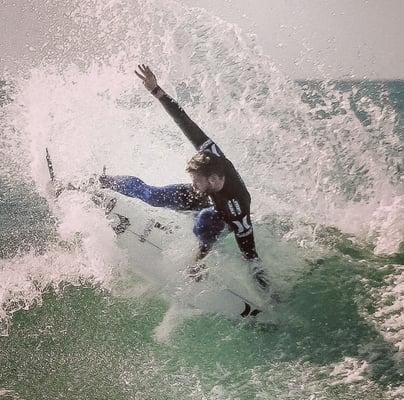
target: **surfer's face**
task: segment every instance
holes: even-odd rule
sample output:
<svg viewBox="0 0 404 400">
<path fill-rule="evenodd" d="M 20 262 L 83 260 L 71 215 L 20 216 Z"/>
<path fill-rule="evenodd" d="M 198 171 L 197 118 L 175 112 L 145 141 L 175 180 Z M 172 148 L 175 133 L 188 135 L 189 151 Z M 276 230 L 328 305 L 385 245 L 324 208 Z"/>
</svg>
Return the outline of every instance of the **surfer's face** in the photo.
<svg viewBox="0 0 404 400">
<path fill-rule="evenodd" d="M 216 192 L 222 189 L 224 182 L 224 177 L 219 177 L 218 175 L 214 174 L 207 177 L 201 174 L 194 172 L 190 173 L 192 181 L 192 185 L 195 190 L 207 194 L 211 193 Z"/>
<path fill-rule="evenodd" d="M 210 184 L 208 178 L 198 173 L 190 173 L 190 174 L 192 181 L 192 185 L 195 190 L 200 192 L 203 193 L 209 193 L 210 188 Z"/>
</svg>

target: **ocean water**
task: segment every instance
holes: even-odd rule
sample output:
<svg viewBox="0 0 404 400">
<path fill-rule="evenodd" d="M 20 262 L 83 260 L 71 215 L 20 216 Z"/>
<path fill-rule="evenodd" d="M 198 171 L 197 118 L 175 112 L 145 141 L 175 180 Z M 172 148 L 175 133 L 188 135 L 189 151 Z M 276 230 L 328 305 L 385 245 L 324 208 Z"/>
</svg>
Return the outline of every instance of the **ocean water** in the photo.
<svg viewBox="0 0 404 400">
<path fill-rule="evenodd" d="M 43 62 L 24 74 L 5 76 L 0 91 L 0 398 L 9 399 L 325 399 L 403 399 L 404 304 L 404 254 L 403 247 L 404 217 L 403 165 L 404 135 L 404 81 L 295 81 L 283 75 L 253 41 L 239 29 L 201 10 L 189 10 L 170 0 L 164 8 L 155 1 L 86 1 L 72 7 L 69 38 L 56 52 L 43 48 Z M 180 101 L 189 114 L 216 140 L 241 173 L 253 197 L 252 207 L 258 246 L 282 298 L 273 324 L 256 325 L 176 308 L 171 299 L 137 277 L 137 266 L 129 263 L 116 244 L 102 214 L 74 193 L 68 202 L 56 205 L 47 191 L 49 178 L 44 155 L 45 146 L 50 149 L 58 179 L 78 183 L 106 165 L 110 174 L 134 174 L 155 185 L 188 181 L 183 167 L 193 151 L 174 124 L 132 74 L 138 62 L 147 62 L 154 68 L 162 86 Z"/>
</svg>

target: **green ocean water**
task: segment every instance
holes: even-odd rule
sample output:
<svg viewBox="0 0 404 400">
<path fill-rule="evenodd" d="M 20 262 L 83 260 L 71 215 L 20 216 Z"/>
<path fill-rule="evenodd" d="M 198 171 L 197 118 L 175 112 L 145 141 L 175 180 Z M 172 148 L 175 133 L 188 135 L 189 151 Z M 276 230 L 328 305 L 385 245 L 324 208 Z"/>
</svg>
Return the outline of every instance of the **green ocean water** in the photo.
<svg viewBox="0 0 404 400">
<path fill-rule="evenodd" d="M 0 398 L 9 399 L 316 399 L 392 399 L 391 390 L 403 383 L 402 360 L 398 356 L 397 348 L 383 337 L 372 318 L 380 306 L 379 295 L 391 277 L 400 273 L 396 266 L 403 263 L 403 253 L 382 258 L 374 256 L 370 247 L 354 243 L 350 238 L 335 230 L 329 228 L 324 230 L 322 245 L 329 246 L 329 254 L 315 262 L 308 262 L 288 296 L 278 308 L 277 324 L 259 326 L 227 320 L 214 315 L 198 315 L 186 319 L 176 326 L 165 342 L 156 341 L 154 333 L 168 309 L 168 302 L 154 292 L 142 297 L 120 296 L 119 289 L 111 292 L 85 282 L 74 286 L 61 282 L 57 289 L 45 288 L 41 302 L 25 310 L 16 311 L 13 315 L 8 335 L 0 338 Z M 7 263 L 30 248 L 38 255 L 43 254 L 54 240 L 53 220 L 49 216 L 46 204 L 35 195 L 32 188 L 14 187 L 2 185 L 2 269 L 7 268 Z M 335 373 L 335 365 L 348 359 L 367 364 L 366 370 L 359 379 L 342 381 L 355 370 L 349 361 L 346 372 Z M 286 229 L 278 224 L 278 229 Z"/>
<path fill-rule="evenodd" d="M 4 398 L 46 399 L 57 398 L 75 399 L 130 398 L 161 399 L 190 398 L 222 398 L 237 399 L 266 398 L 296 399 L 307 398 L 344 399 L 384 399 L 387 388 L 397 385 L 402 380 L 395 357 L 396 351 L 362 315 L 375 311 L 368 292 L 359 282 L 366 277 L 370 287 L 380 287 L 389 270 L 381 272 L 377 267 L 361 266 L 354 262 L 334 257 L 315 267 L 302 278 L 283 309 L 282 321 L 276 326 L 247 326 L 212 316 L 199 316 L 189 319 L 178 327 L 165 344 L 155 343 L 152 332 L 163 318 L 168 306 L 159 298 L 131 299 L 118 299 L 96 288 L 67 286 L 59 295 L 50 290 L 44 295 L 43 304 L 30 310 L 15 313 L 9 335 L 0 339 L 1 347 L 1 386 L 9 391 Z M 330 376 L 330 366 L 346 357 L 355 357 L 369 363 L 371 371 L 365 380 L 351 385 L 335 384 Z"/>
<path fill-rule="evenodd" d="M 283 296 L 283 301 L 276 309 L 276 320 L 273 324 L 263 325 L 227 320 L 215 315 L 195 315 L 176 321 L 165 341 L 158 340 L 155 333 L 169 309 L 170 303 L 154 289 L 138 295 L 131 293 L 131 287 L 140 284 L 136 278 L 125 280 L 118 265 L 111 265 L 116 280 L 106 287 L 90 275 L 70 274 L 71 265 L 85 265 L 88 260 L 78 258 L 74 248 L 69 252 L 58 248 L 57 223 L 45 200 L 39 196 L 34 182 L 14 175 L 7 158 L 8 147 L 2 144 L 0 164 L 0 283 L 2 306 L 0 348 L 0 399 L 7 399 L 239 399 L 376 400 L 400 398 L 404 364 L 399 348 L 402 339 L 402 278 L 404 259 L 403 247 L 388 256 L 375 256 L 373 243 L 345 234 L 331 226 L 323 226 L 316 230 L 316 242 L 311 249 L 313 256 L 304 260 L 292 286 Z M 385 149 L 386 179 L 393 185 L 401 185 L 403 173 L 402 146 L 392 145 L 383 125 L 384 119 L 373 110 L 393 110 L 392 132 L 396 137 L 404 139 L 404 81 L 319 81 L 298 81 L 302 92 L 301 101 L 309 106 L 312 121 L 330 121 L 347 114 L 347 105 L 341 107 L 341 99 L 346 93 L 349 109 L 373 139 L 371 145 L 378 149 Z M 366 169 L 347 166 L 353 153 L 359 158 L 365 149 L 336 144 L 336 157 L 341 169 L 331 178 L 341 182 L 341 192 L 350 200 L 365 205 L 367 199 L 358 188 L 368 177 Z M 289 220 L 276 216 L 262 233 L 284 244 L 286 234 L 294 230 Z M 0 90 L 2 104 L 12 102 L 12 95 Z M 59 280 L 56 284 L 43 284 L 54 271 Z M 291 250 L 301 243 L 291 235 Z M 331 134 L 322 140 L 333 139 Z"/>
</svg>

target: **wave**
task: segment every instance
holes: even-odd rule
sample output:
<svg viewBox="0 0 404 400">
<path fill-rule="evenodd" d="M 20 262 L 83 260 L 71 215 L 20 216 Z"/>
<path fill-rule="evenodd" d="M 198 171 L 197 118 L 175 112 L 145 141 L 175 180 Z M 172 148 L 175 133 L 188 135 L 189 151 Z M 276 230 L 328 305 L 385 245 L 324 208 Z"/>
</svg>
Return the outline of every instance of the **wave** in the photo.
<svg viewBox="0 0 404 400">
<path fill-rule="evenodd" d="M 137 175 L 154 185 L 188 181 L 184 167 L 193 150 L 161 107 L 146 91 L 134 75 L 136 64 L 146 62 L 154 68 L 162 86 L 180 102 L 192 117 L 221 147 L 237 167 L 252 193 L 254 221 L 272 223 L 280 238 L 316 251 L 323 243 L 324 231 L 331 241 L 335 236 L 344 235 L 369 247 L 377 254 L 399 253 L 403 235 L 402 149 L 396 109 L 384 87 L 378 91 L 385 93 L 377 98 L 354 84 L 343 87 L 335 82 L 294 82 L 279 71 L 269 57 L 256 46 L 253 38 L 244 34 L 239 28 L 198 9 L 186 9 L 173 0 L 163 6 L 157 1 L 115 1 L 85 0 L 70 10 L 69 21 L 63 34 L 63 45 L 53 49 L 50 45 L 43 47 L 43 63 L 30 70 L 28 75 L 14 77 L 13 101 L 2 106 L 1 152 L 5 167 L 1 174 L 14 183 L 21 180 L 33 186 L 40 195 L 48 199 L 52 213 L 56 213 L 47 194 L 48 174 L 44 160 L 45 146 L 51 150 L 58 179 L 75 182 L 101 171 L 105 164 L 110 174 Z M 105 270 L 120 263 L 120 259 L 109 232 L 104 227 L 105 219 L 78 197 L 62 205 L 57 231 L 62 241 L 80 231 L 89 247 L 80 248 L 83 269 L 69 278 L 74 283 L 79 277 L 102 276 L 107 281 Z M 61 253 L 60 278 L 49 282 L 61 282 L 64 278 L 64 250 L 52 250 Z M 35 271 L 42 263 L 42 254 L 37 261 L 29 259 L 27 270 Z"/>
</svg>

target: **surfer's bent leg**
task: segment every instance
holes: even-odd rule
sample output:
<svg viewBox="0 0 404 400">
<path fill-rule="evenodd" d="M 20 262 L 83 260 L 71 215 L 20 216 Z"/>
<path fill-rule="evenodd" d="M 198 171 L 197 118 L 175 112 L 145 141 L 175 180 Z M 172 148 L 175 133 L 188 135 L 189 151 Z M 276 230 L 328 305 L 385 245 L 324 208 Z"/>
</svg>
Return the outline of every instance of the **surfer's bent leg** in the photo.
<svg viewBox="0 0 404 400">
<path fill-rule="evenodd" d="M 198 259 L 202 258 L 208 253 L 211 248 L 213 244 L 217 239 L 225 227 L 225 223 L 218 212 L 214 207 L 210 207 L 204 209 L 199 212 L 195 220 L 193 231 L 199 240 L 199 254 Z"/>
<path fill-rule="evenodd" d="M 111 176 L 103 175 L 99 178 L 103 188 L 108 188 L 130 197 L 134 197 L 139 199 L 154 207 L 164 207 L 176 210 L 186 211 L 187 210 L 200 210 L 210 205 L 207 197 L 194 191 L 190 184 L 177 184 L 160 187 L 156 187 L 148 185 L 139 178 L 132 176 Z"/>
</svg>

